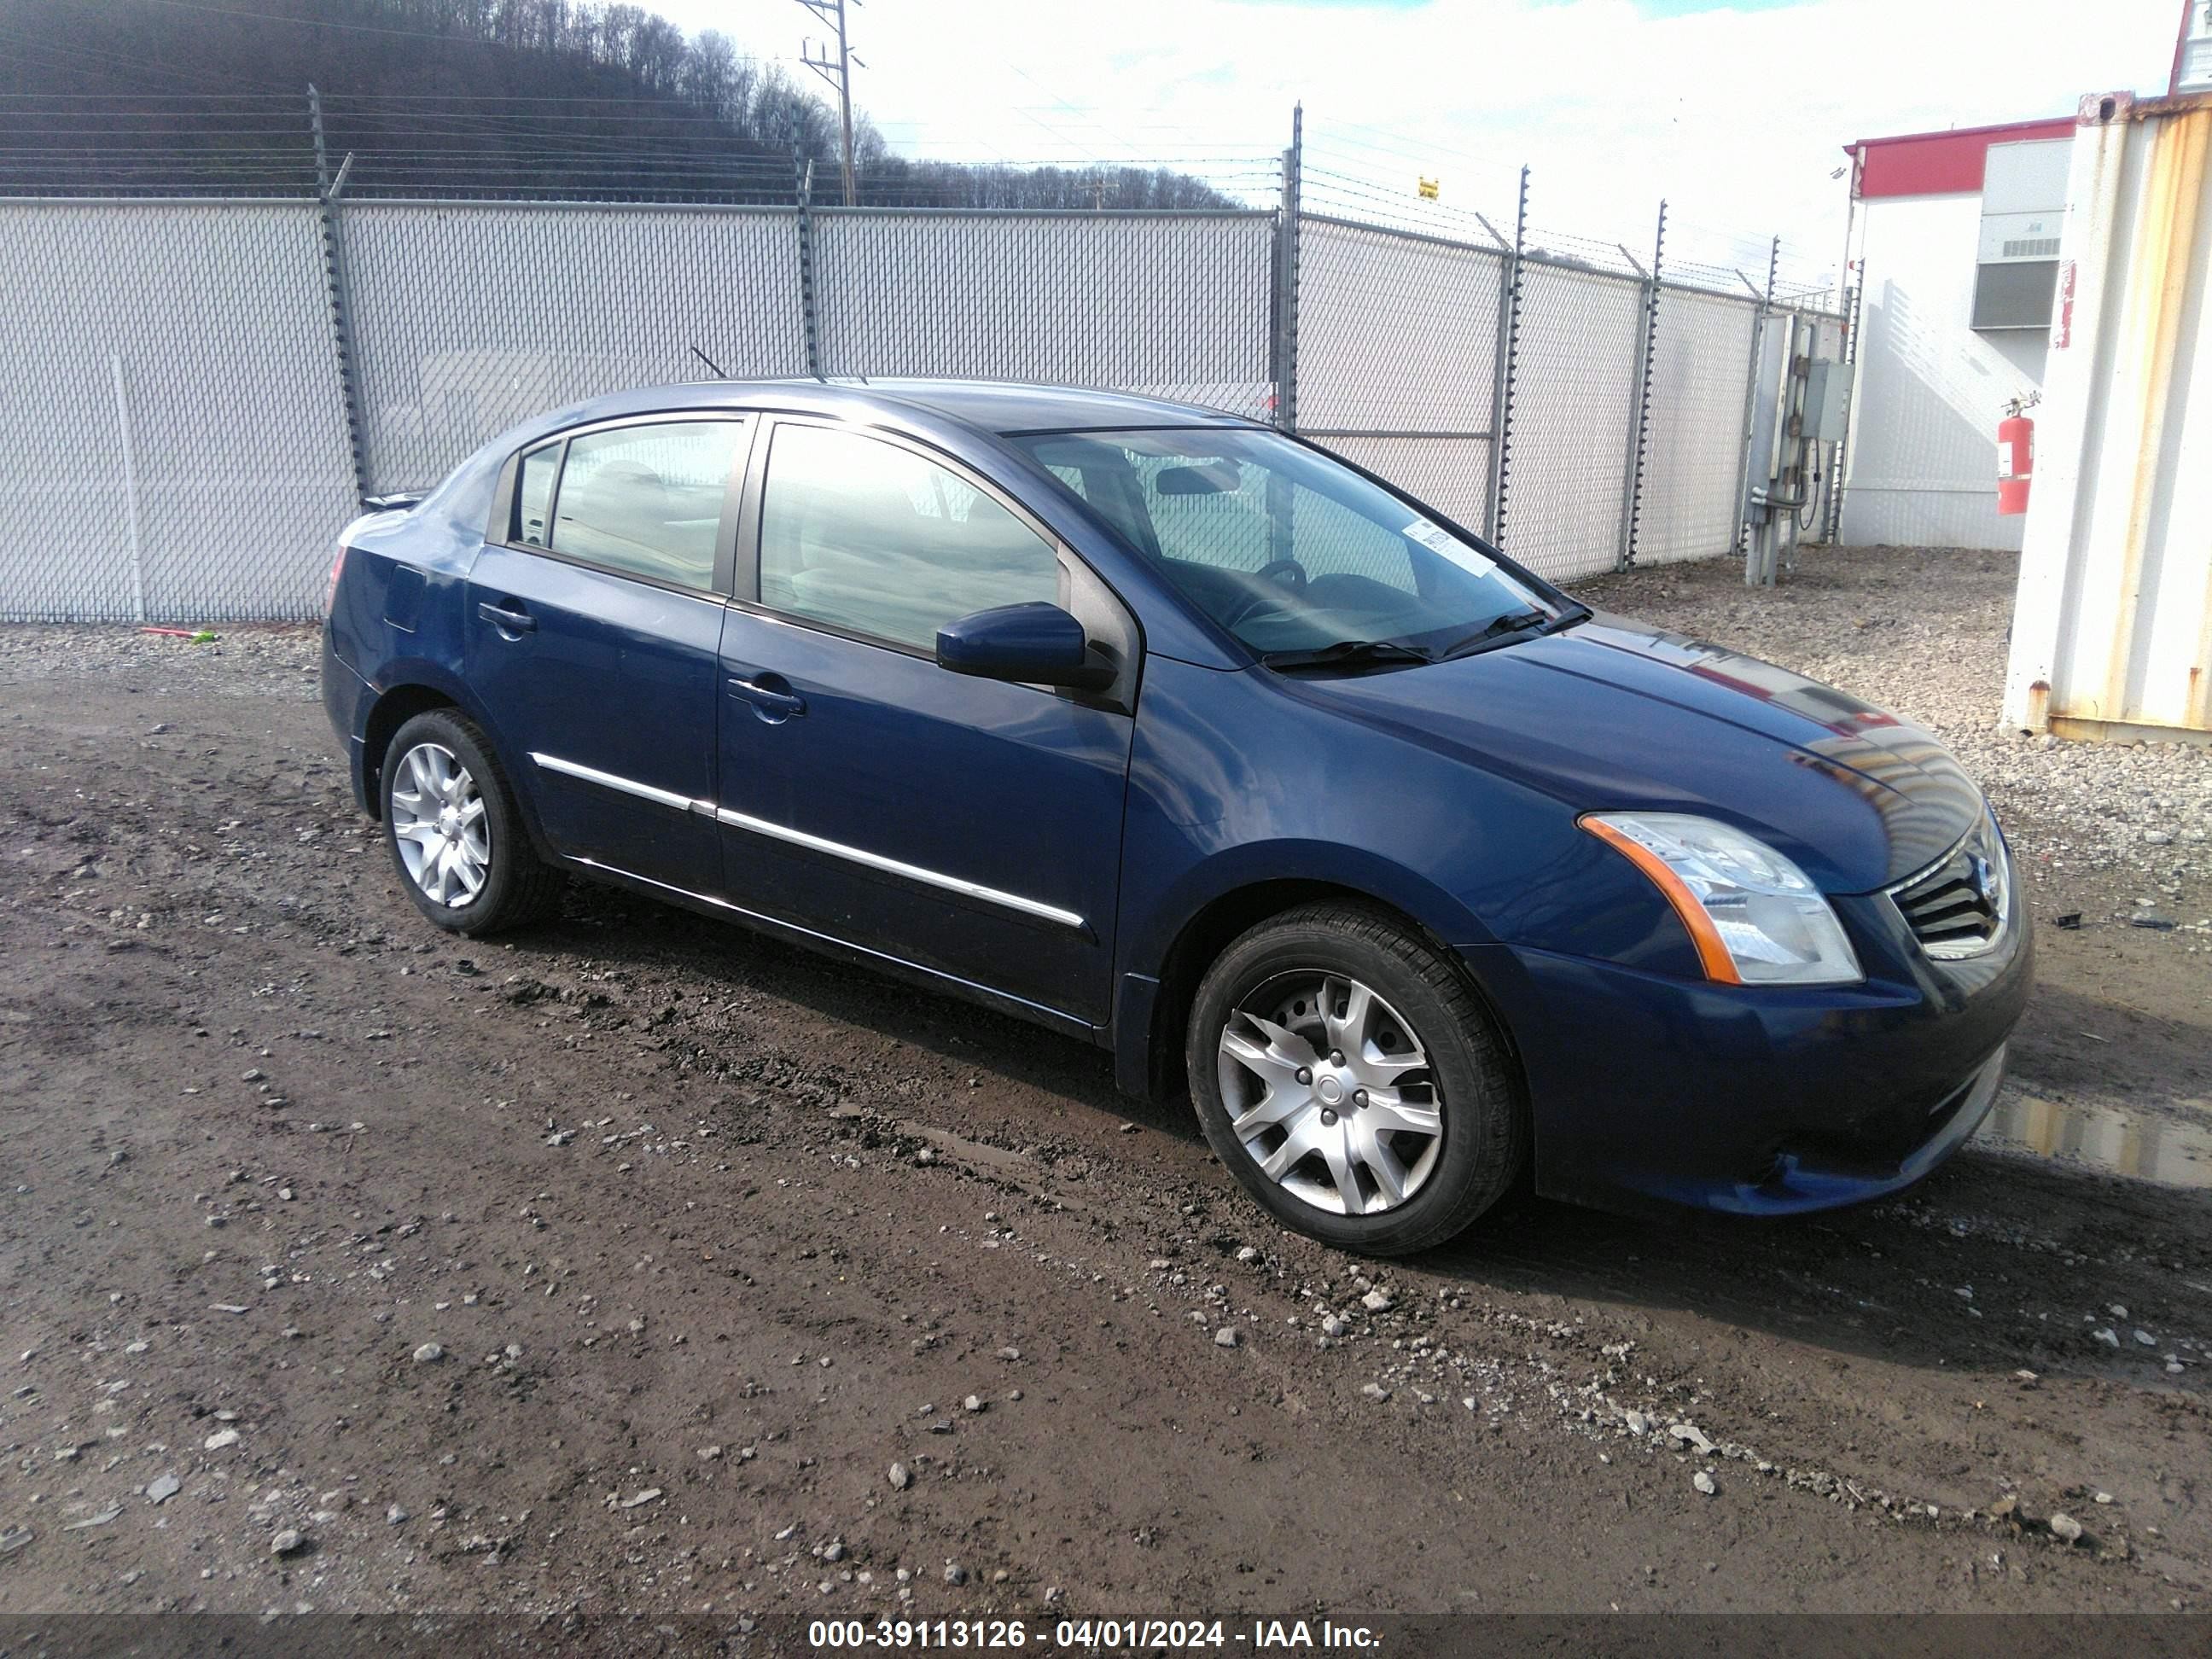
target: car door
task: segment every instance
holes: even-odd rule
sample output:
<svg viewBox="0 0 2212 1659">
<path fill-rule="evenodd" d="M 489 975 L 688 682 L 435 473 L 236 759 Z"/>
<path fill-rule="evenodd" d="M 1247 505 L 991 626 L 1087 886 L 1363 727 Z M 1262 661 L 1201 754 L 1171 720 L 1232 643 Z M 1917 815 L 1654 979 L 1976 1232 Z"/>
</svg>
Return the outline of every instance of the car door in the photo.
<svg viewBox="0 0 2212 1659">
<path fill-rule="evenodd" d="M 720 857 L 711 814 L 716 784 L 720 638 L 735 527 L 734 505 L 752 423 L 743 417 L 702 414 L 635 419 L 576 430 L 531 450 L 514 462 L 487 545 L 470 573 L 465 665 L 508 763 L 535 804 L 544 834 L 560 853 L 693 891 L 713 891 L 720 884 Z"/>
<path fill-rule="evenodd" d="M 1092 1027 L 1108 1017 L 1122 813 L 1139 651 L 1134 620 L 1099 580 L 1025 511 L 940 453 L 901 440 L 795 418 L 774 422 L 754 458 L 737 586 L 722 637 L 720 817 L 726 890 L 733 901 Z M 966 677 L 938 667 L 933 647 L 938 627 L 977 610 L 1039 599 L 1072 610 L 1124 668 L 1113 690 L 1086 695 Z"/>
</svg>

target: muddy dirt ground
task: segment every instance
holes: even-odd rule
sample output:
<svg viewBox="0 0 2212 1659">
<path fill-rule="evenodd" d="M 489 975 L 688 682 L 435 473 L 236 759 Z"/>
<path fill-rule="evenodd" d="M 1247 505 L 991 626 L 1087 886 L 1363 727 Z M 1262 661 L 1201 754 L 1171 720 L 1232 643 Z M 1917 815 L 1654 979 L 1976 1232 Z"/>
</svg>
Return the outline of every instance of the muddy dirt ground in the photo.
<svg viewBox="0 0 2212 1659">
<path fill-rule="evenodd" d="M 1993 784 L 2032 869 L 2043 975 L 2000 1127 L 1903 1202 L 1796 1224 L 1624 1220 L 1521 1198 L 1438 1254 L 1378 1267 L 1281 1232 L 1242 1200 L 1183 1112 L 1117 1099 L 1098 1052 L 622 895 L 580 886 L 559 922 L 501 943 L 445 938 L 417 919 L 348 792 L 316 695 L 312 632 L 238 629 L 198 647 L 116 629 L 0 629 L 0 1612 L 161 1609 L 950 1613 L 1004 1608 L 1118 1611 L 2200 1608 L 2212 1592 L 2212 1171 L 2206 1169 L 2212 945 L 2198 760 L 2155 750 L 2058 755 L 1991 732 L 2011 565 L 1996 556 L 1814 553 L 1781 594 L 1746 596 L 1722 562 L 1600 584 L 1592 599 L 1807 666 L 1939 726 Z"/>
</svg>

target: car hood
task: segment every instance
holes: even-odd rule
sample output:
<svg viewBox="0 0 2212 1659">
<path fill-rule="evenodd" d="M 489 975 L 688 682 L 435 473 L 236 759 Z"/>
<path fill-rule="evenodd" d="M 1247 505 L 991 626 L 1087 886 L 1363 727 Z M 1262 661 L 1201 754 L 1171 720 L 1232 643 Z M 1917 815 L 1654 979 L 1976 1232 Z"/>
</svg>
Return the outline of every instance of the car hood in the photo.
<svg viewBox="0 0 2212 1659">
<path fill-rule="evenodd" d="M 1702 813 L 1747 829 L 1790 857 L 1826 891 L 1872 891 L 1928 866 L 1951 847 L 1984 810 L 1981 791 L 1929 732 L 1823 684 L 1724 647 L 1602 614 L 1570 629 L 1431 666 L 1291 681 L 1326 706 L 1552 796 L 1576 811 L 1635 809 Z"/>
</svg>

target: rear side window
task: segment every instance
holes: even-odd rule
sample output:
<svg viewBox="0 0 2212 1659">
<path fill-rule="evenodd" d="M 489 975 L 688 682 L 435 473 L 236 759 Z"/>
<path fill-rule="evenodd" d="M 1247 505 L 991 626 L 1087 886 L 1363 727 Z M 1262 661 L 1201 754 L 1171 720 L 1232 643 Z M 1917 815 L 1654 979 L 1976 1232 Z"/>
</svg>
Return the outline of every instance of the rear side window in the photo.
<svg viewBox="0 0 2212 1659">
<path fill-rule="evenodd" d="M 549 546 L 548 533 L 554 483 L 558 467 L 561 446 L 557 441 L 527 453 L 520 463 L 515 494 L 516 521 L 512 539 L 518 543 L 540 548 Z"/>
<path fill-rule="evenodd" d="M 997 501 L 949 470 L 902 447 L 844 431 L 794 424 L 778 428 L 769 460 L 761 526 L 760 599 L 774 609 L 919 650 L 931 650 L 940 626 L 976 611 L 1029 601 L 1063 602 L 1057 550 Z"/>
<path fill-rule="evenodd" d="M 555 498 L 550 546 L 556 553 L 627 573 L 698 589 L 712 588 L 725 494 L 743 423 L 728 420 L 655 423 L 592 432 L 570 440 Z M 520 500 L 528 480 L 526 472 L 517 486 Z"/>
</svg>

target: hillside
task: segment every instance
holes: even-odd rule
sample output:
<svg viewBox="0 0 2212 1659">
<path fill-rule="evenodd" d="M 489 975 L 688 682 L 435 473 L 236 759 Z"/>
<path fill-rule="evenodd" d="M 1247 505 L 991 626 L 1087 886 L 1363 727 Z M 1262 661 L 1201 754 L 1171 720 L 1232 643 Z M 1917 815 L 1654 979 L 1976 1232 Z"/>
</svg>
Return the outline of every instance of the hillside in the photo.
<svg viewBox="0 0 2212 1659">
<path fill-rule="evenodd" d="M 814 161 L 817 201 L 838 193 L 836 112 L 809 88 L 711 30 L 689 40 L 669 21 L 634 4 L 571 4 L 563 0 L 0 0 L 0 194 L 225 191 L 301 194 L 315 188 L 307 87 L 322 92 L 331 166 L 352 155 L 346 187 L 353 194 L 544 196 L 756 202 L 792 199 L 797 158 Z M 855 143 L 862 204 L 1041 207 L 1205 207 L 1225 201 L 1201 181 L 1164 169 L 969 167 L 899 158 L 861 117 Z"/>
</svg>

